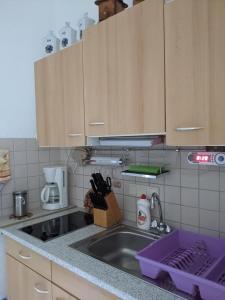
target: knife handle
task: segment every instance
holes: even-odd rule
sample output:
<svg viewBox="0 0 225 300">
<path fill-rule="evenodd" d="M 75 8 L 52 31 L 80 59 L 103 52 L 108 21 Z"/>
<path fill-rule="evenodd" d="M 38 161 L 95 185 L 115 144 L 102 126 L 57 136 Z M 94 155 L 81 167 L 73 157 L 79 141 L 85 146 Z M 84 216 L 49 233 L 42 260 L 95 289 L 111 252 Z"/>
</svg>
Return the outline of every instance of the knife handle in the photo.
<svg viewBox="0 0 225 300">
<path fill-rule="evenodd" d="M 95 194 L 96 192 L 97 194 L 97 191 L 94 181 L 91 179 L 90 181 L 92 188 Z"/>
</svg>

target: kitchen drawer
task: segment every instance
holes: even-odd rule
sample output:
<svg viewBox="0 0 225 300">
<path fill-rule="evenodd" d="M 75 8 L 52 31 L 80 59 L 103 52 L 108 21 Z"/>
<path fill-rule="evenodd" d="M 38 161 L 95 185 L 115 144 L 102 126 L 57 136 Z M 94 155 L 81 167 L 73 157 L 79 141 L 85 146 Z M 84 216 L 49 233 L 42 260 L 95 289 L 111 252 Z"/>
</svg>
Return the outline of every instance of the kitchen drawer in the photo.
<svg viewBox="0 0 225 300">
<path fill-rule="evenodd" d="M 72 296 L 58 287 L 52 284 L 52 292 L 53 300 L 79 300 L 79 299 Z"/>
<path fill-rule="evenodd" d="M 26 247 L 20 244 L 9 238 L 6 238 L 6 252 L 13 257 L 36 272 L 40 274 L 46 278 L 51 280 L 51 262 L 47 259 L 43 257 Z"/>
<path fill-rule="evenodd" d="M 85 300 L 115 300 L 119 299 L 119 298 L 96 286 L 92 284 L 78 276 L 54 263 L 52 263 L 52 282 L 60 286 L 65 290 L 74 296 L 80 299 Z"/>
<path fill-rule="evenodd" d="M 11 300 L 52 300 L 52 286 L 51 282 L 35 272 L 30 269 L 15 259 L 8 255 L 7 256 L 7 276 L 8 278 L 7 282 L 8 290 L 8 299 Z"/>
</svg>

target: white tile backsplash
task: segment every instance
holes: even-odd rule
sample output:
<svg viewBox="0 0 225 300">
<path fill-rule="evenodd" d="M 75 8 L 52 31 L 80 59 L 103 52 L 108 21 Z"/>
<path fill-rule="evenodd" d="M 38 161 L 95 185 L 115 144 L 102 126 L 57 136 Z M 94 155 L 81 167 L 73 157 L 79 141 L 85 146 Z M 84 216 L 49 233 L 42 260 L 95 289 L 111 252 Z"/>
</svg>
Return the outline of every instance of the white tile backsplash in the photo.
<svg viewBox="0 0 225 300">
<path fill-rule="evenodd" d="M 165 184 L 167 185 L 176 186 L 180 186 L 181 176 L 181 174 L 180 169 L 171 169 L 169 173 L 165 175 Z"/>
<path fill-rule="evenodd" d="M 34 139 L 0 139 L 0 148 L 5 148 L 10 150 L 10 154 L 11 170 L 12 177 L 10 181 L 5 184 L 0 194 L 0 200 L 1 210 L 0 214 L 1 216 L 12 214 L 13 210 L 13 206 L 12 195 L 13 191 L 20 190 L 28 190 L 29 200 L 29 208 L 32 209 L 40 207 L 40 191 L 44 184 L 43 171 L 43 167 L 46 166 L 54 165 L 54 163 L 59 164 L 61 159 L 61 151 L 58 149 L 42 149 L 38 148 L 37 141 Z"/>
<path fill-rule="evenodd" d="M 136 213 L 137 205 L 137 198 L 135 197 L 128 196 L 124 196 L 124 210 L 127 211 L 131 212 Z"/>
<path fill-rule="evenodd" d="M 182 186 L 181 191 L 181 205 L 195 207 L 199 207 L 199 191 L 198 189 L 184 188 Z"/>
<path fill-rule="evenodd" d="M 181 169 L 181 186 L 183 187 L 198 188 L 198 178 L 199 180 L 198 174 L 198 170 L 186 169 Z"/>
<path fill-rule="evenodd" d="M 173 204 L 167 203 L 165 203 L 165 218 L 168 220 L 180 223 L 181 211 L 181 207 L 182 206 Z"/>
<path fill-rule="evenodd" d="M 112 176 L 112 179 L 120 183 L 120 187 L 112 187 L 115 193 L 126 220 L 136 221 L 136 203 L 141 194 L 145 193 L 150 197 L 153 191 L 159 193 L 162 203 L 163 213 L 165 220 L 175 227 L 217 236 L 225 238 L 225 168 L 220 170 L 216 168 L 200 167 L 188 164 L 186 157 L 189 151 L 184 151 L 166 150 L 164 149 L 145 151 L 140 150 L 136 151 L 132 150 L 127 153 L 128 163 L 147 164 L 150 162 L 156 165 L 160 165 L 164 163 L 171 172 L 164 176 L 160 176 L 155 180 L 148 180 L 135 177 L 121 176 L 121 170 L 127 167 L 111 169 L 110 167 L 98 168 L 94 166 L 79 167 L 75 169 L 76 165 L 72 159 L 68 159 L 68 155 L 71 149 L 53 149 L 39 148 L 35 139 L 0 139 L 0 146 L 10 150 L 10 154 L 13 179 L 7 183 L 0 194 L 0 215 L 8 214 L 12 214 L 12 192 L 15 190 L 28 189 L 30 196 L 30 208 L 35 208 L 40 206 L 40 191 L 44 184 L 43 167 L 64 164 L 67 159 L 69 172 L 69 187 L 70 203 L 83 207 L 83 200 L 86 193 L 90 187 L 90 175 L 100 169 L 104 176 Z M 103 154 L 120 154 L 122 150 L 114 151 L 103 151 Z"/>
<path fill-rule="evenodd" d="M 220 191 L 225 191 L 225 172 L 220 172 Z"/>
<path fill-rule="evenodd" d="M 27 160 L 28 164 L 33 163 L 37 163 L 39 162 L 38 151 L 35 151 L 31 150 L 33 151 L 28 151 L 27 154 Z"/>
<path fill-rule="evenodd" d="M 199 225 L 199 212 L 198 208 L 182 206 L 181 209 L 181 219 L 183 224 L 185 224 L 194 226 L 198 227 Z"/>
<path fill-rule="evenodd" d="M 219 192 L 215 191 L 200 190 L 199 194 L 199 198 L 200 208 L 210 210 L 214 210 L 219 211 Z"/>
<path fill-rule="evenodd" d="M 139 150 L 128 152 L 129 163 L 145 164 L 147 159 L 156 165 L 164 163 L 169 167 L 170 171 L 167 175 L 158 177 L 156 180 L 149 180 L 133 177 L 121 176 L 122 167 L 114 169 L 110 168 L 104 173 L 111 173 L 114 180 L 121 182 L 121 188 L 113 188 L 117 196 L 120 207 L 123 208 L 124 218 L 132 221 L 136 221 L 136 203 L 138 198 L 142 193 L 146 193 L 150 197 L 153 191 L 159 192 L 162 203 L 163 214 L 167 222 L 176 227 L 197 232 L 207 233 L 210 235 L 218 235 L 222 236 L 223 231 L 225 237 L 225 225 L 218 211 L 225 211 L 225 172 L 221 172 L 216 168 L 200 168 L 194 165 L 189 165 L 186 158 L 189 151 L 152 150 L 148 152 Z M 90 174 L 97 171 L 96 167 L 89 166 L 80 169 L 78 173 L 73 180 L 73 184 L 76 189 L 83 189 L 80 186 L 81 178 L 79 176 L 84 174 L 84 195 L 90 186 L 89 179 Z M 71 193 L 75 199 L 71 200 L 78 205 L 82 204 L 81 198 L 82 192 Z M 61 151 L 61 158 L 67 156 Z"/>
<path fill-rule="evenodd" d="M 225 212 L 225 192 L 220 192 L 220 211 L 221 211 Z"/>
<path fill-rule="evenodd" d="M 209 171 L 200 171 L 199 174 L 199 187 L 200 189 L 213 190 L 218 191 L 219 189 L 219 169 L 217 172 Z"/>
<path fill-rule="evenodd" d="M 219 231 L 219 212 L 207 210 L 200 209 L 200 227 L 212 230 Z"/>
<path fill-rule="evenodd" d="M 180 199 L 181 201 L 180 192 L 180 187 L 177 187 L 165 186 L 165 202 L 170 203 L 176 204 L 180 205 Z"/>
</svg>

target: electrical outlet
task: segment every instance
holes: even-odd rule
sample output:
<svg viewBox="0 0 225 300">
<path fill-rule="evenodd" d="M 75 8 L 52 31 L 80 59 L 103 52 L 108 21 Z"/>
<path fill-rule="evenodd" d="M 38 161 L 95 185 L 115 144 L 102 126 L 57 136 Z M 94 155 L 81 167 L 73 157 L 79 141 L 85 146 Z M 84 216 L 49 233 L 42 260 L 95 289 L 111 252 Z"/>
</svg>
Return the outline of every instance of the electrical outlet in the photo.
<svg viewBox="0 0 225 300">
<path fill-rule="evenodd" d="M 121 188 L 121 181 L 117 180 L 113 180 L 113 187 L 117 188 Z"/>
<path fill-rule="evenodd" d="M 160 188 L 158 187 L 148 187 L 147 190 L 147 197 L 150 198 L 151 198 L 151 197 L 153 193 L 157 193 L 159 196 L 160 190 Z"/>
</svg>

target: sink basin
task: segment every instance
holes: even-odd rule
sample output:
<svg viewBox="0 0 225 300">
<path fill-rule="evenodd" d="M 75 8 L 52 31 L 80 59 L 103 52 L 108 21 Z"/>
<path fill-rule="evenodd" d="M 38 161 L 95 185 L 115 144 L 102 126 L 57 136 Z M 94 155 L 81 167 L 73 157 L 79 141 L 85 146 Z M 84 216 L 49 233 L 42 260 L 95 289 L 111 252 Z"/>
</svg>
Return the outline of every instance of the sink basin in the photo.
<svg viewBox="0 0 225 300">
<path fill-rule="evenodd" d="M 142 249 L 159 238 L 159 236 L 146 231 L 147 232 L 125 225 L 120 225 L 112 229 L 109 229 L 73 244 L 70 247 L 106 263 L 123 271 L 131 274 L 147 282 L 155 285 L 186 299 L 193 299 L 193 297 L 177 290 L 170 277 L 165 274 L 158 280 L 153 280 L 142 275 L 139 266 L 138 262 L 135 257 L 137 251 Z"/>
<path fill-rule="evenodd" d="M 139 276 L 141 276 L 138 262 L 135 257 L 136 253 L 154 241 L 159 237 L 153 234 L 136 229 L 129 226 L 124 225 L 120 225 L 115 228 L 105 231 L 83 240 L 69 246 L 73 248 L 100 260 L 113 266 L 130 273 Z"/>
</svg>

